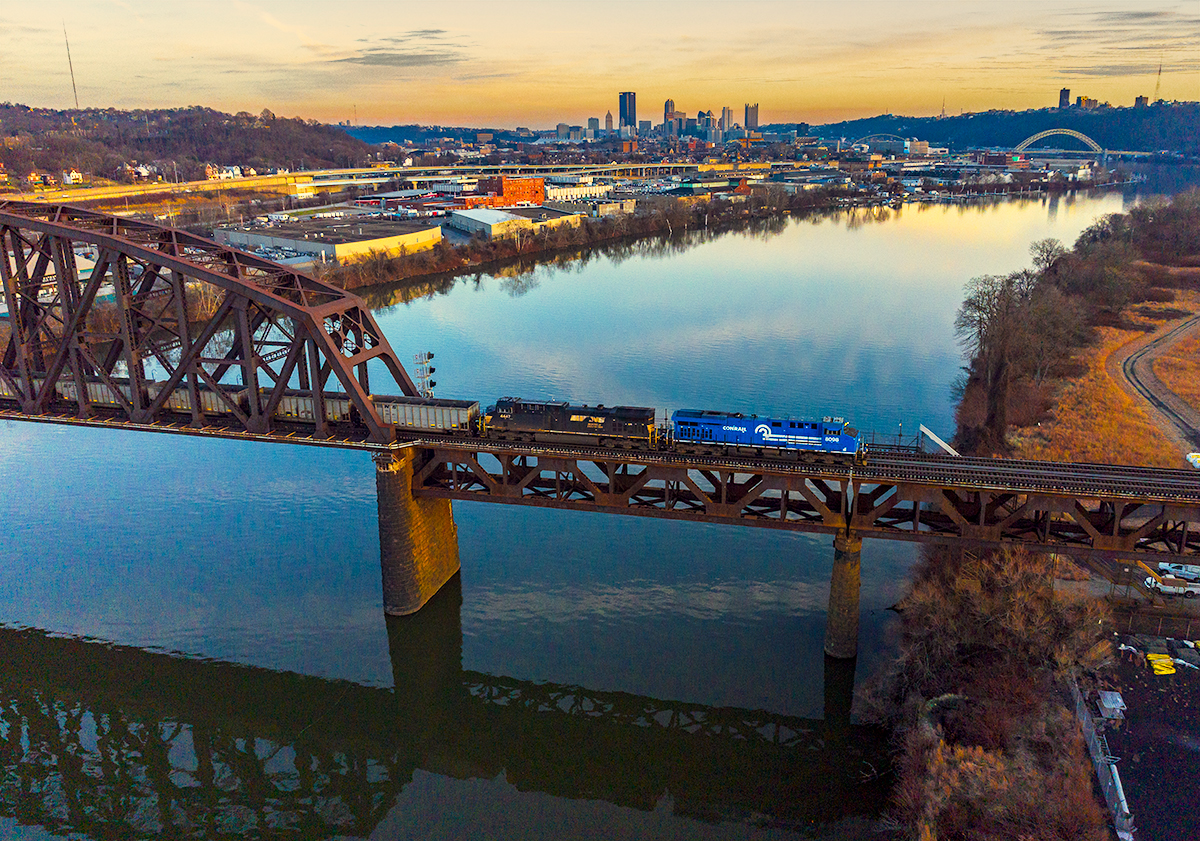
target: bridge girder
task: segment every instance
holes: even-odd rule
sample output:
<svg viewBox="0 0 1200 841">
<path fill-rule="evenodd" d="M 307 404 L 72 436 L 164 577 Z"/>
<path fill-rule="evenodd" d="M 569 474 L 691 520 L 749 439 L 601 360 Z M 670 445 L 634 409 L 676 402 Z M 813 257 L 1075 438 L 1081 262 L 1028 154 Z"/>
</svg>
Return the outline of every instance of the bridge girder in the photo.
<svg viewBox="0 0 1200 841">
<path fill-rule="evenodd" d="M 403 394 L 416 395 L 416 388 L 360 297 L 288 268 L 180 230 L 63 205 L 5 202 L 0 204 L 0 282 L 8 305 L 7 336 L 0 334 L 0 392 L 18 401 L 27 414 L 40 414 L 61 401 L 75 402 L 79 418 L 94 415 L 96 399 L 126 421 L 145 424 L 169 415 L 190 414 L 193 426 L 205 425 L 205 404 L 236 420 L 248 432 L 269 432 L 273 415 L 286 395 L 312 401 L 312 417 L 294 419 L 323 438 L 331 431 L 324 397 L 327 385 L 345 393 L 373 442 L 387 443 L 395 431 L 381 419 L 371 400 L 367 366 L 374 359 L 382 362 Z M 80 275 L 75 252 L 77 244 L 95 248 L 96 263 L 89 275 Z M 164 381 L 148 381 L 147 364 L 163 369 Z M 112 304 L 99 295 L 111 287 Z M 236 368 L 239 382 L 229 376 Z"/>
<path fill-rule="evenodd" d="M 1036 550 L 1130 558 L 1200 557 L 1200 501 L 1153 502 L 1138 498 L 1055 491 L 978 489 L 962 483 L 855 476 L 854 471 L 822 468 L 782 469 L 725 468 L 680 460 L 667 464 L 632 453 L 587 458 L 520 453 L 479 443 L 468 449 L 442 445 L 419 451 L 412 488 L 417 496 L 486 501 L 674 519 L 685 519 L 830 534 L 853 533 L 859 536 L 945 544 L 1024 545 Z"/>
</svg>

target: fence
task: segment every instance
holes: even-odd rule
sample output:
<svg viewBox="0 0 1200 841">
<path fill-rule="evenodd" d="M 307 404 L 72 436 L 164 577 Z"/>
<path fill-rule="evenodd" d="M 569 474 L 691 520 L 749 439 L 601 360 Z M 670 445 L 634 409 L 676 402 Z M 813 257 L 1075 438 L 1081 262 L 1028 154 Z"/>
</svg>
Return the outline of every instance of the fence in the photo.
<svg viewBox="0 0 1200 841">
<path fill-rule="evenodd" d="M 1115 629 L 1122 633 L 1135 634 L 1144 634 L 1152 636 L 1191 640 L 1196 638 L 1193 634 L 1200 635 L 1200 616 L 1192 616 L 1175 614 L 1159 615 L 1137 611 L 1114 612 L 1113 621 Z"/>
<path fill-rule="evenodd" d="M 1089 711 L 1075 681 L 1070 682 L 1071 693 L 1074 700 L 1076 713 L 1088 746 L 1102 791 L 1111 814 L 1118 837 L 1122 841 L 1132 841 L 1135 830 L 1133 819 L 1127 804 L 1116 765 L 1117 759 L 1111 756 L 1106 740 L 1096 729 Z"/>
</svg>

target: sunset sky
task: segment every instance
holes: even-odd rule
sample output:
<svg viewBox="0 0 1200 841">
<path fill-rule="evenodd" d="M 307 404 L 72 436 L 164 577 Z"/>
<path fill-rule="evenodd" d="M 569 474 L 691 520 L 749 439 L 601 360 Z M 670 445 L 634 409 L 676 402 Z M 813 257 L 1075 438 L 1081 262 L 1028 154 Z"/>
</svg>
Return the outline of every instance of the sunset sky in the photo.
<svg viewBox="0 0 1200 841">
<path fill-rule="evenodd" d="M 203 105 L 229 112 L 263 110 L 331 122 L 356 119 L 358 125 L 410 123 L 545 128 L 617 111 L 617 91 L 636 90 L 639 118 L 661 122 L 663 101 L 671 97 L 684 112 L 732 106 L 740 122 L 744 102 L 760 102 L 760 122 L 823 122 L 882 113 L 921 115 L 967 111 L 1056 105 L 1059 87 L 1118 105 L 1132 105 L 1135 95 L 1153 95 L 1160 60 L 1163 65 L 1160 97 L 1200 100 L 1200 1 L 1058 2 L 840 2 L 512 0 L 437 2 L 191 0 L 47 0 L 5 3 L 0 10 L 0 31 L 5 55 L 0 67 L 0 97 L 27 105 L 66 108 L 74 104 L 63 33 L 65 22 L 81 107 L 131 108 Z"/>
</svg>

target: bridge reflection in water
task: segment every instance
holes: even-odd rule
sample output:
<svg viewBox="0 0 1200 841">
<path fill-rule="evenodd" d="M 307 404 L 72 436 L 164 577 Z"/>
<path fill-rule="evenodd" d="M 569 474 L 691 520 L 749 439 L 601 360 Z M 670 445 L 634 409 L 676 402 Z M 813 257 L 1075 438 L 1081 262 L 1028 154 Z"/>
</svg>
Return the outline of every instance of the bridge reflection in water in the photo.
<svg viewBox="0 0 1200 841">
<path fill-rule="evenodd" d="M 887 796 L 887 748 L 880 732 L 850 723 L 854 663 L 825 658 L 826 713 L 824 721 L 666 701 L 622 693 L 524 681 L 462 670 L 461 582 L 456 575 L 420 613 L 387 619 L 395 690 L 49 636 L 37 630 L 0 629 L 0 811 L 24 824 L 101 839 L 166 835 L 303 837 L 368 836 L 386 816 L 388 826 L 406 821 L 396 801 L 418 770 L 459 779 L 504 777 L 516 789 L 650 810 L 669 792 L 676 814 L 707 821 L 748 820 L 780 827 L 806 828 L 881 812 Z"/>
</svg>

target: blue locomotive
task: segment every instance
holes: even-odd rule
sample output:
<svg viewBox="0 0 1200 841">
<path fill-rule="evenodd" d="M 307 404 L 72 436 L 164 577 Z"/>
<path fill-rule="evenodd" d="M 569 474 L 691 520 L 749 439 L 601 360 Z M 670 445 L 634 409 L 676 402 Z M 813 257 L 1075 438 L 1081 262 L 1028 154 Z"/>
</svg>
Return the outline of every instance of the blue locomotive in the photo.
<svg viewBox="0 0 1200 841">
<path fill-rule="evenodd" d="M 501 440 L 580 444 L 651 450 L 672 450 L 689 453 L 734 452 L 795 460 L 813 460 L 835 462 L 866 461 L 866 447 L 858 431 L 839 418 L 826 418 L 821 421 L 770 418 L 736 413 L 679 409 L 672 414 L 670 428 L 660 430 L 655 423 L 655 410 L 646 407 L 572 405 L 565 402 L 527 401 L 512 397 L 500 399 L 483 415 L 474 434 Z"/>
<path fill-rule="evenodd" d="M 672 414 L 673 438 L 677 444 L 695 443 L 700 444 L 811 451 L 861 458 L 863 448 L 858 431 L 839 419 L 827 418 L 821 421 L 798 420 L 790 418 L 780 419 L 741 414 L 698 410 L 678 410 Z"/>
</svg>

